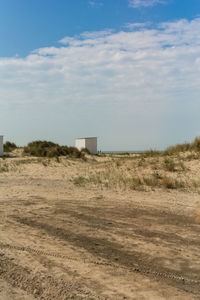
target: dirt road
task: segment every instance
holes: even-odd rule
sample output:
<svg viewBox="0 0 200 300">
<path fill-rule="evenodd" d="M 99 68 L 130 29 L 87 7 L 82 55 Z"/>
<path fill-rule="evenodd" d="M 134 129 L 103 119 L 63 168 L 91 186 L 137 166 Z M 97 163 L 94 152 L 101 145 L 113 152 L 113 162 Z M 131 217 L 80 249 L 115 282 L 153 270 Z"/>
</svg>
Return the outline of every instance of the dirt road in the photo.
<svg viewBox="0 0 200 300">
<path fill-rule="evenodd" d="M 200 203 L 198 194 L 175 191 L 152 191 L 148 192 L 130 191 L 112 191 L 107 189 L 80 187 L 71 183 L 61 176 L 48 176 L 48 168 L 44 169 L 44 173 L 36 172 L 28 176 L 27 170 L 18 174 L 14 173 L 1 174 L 0 179 L 0 300 L 28 299 L 99 299 L 200 299 L 200 225 L 197 217 Z"/>
</svg>

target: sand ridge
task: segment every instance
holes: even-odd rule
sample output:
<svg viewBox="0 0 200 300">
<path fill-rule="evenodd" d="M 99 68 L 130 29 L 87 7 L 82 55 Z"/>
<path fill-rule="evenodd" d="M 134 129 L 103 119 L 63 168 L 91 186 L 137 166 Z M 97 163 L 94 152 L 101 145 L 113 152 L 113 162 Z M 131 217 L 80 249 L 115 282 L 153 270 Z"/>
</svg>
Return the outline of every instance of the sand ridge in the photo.
<svg viewBox="0 0 200 300">
<path fill-rule="evenodd" d="M 119 158 L 89 157 L 87 161 L 62 158 L 59 162 L 54 159 L 49 160 L 27 157 L 16 156 L 2 161 L 1 164 L 7 164 L 9 170 L 0 174 L 0 299 L 130 299 L 198 299 L 200 292 L 200 268 L 199 239 L 200 225 L 198 221 L 198 214 L 200 206 L 198 190 L 194 190 L 190 185 L 184 188 L 168 189 L 158 186 L 151 187 L 145 185 L 134 190 L 128 185 L 118 185 L 121 181 L 108 185 L 104 184 L 103 180 L 112 180 L 112 176 L 107 175 L 109 169 L 117 175 L 118 171 L 124 174 L 129 178 L 130 173 L 146 172 L 147 168 L 140 166 L 141 158 L 131 160 Z M 185 175 L 178 171 L 172 176 L 190 176 L 197 181 L 199 166 L 188 160 L 187 164 L 188 171 Z M 101 175 L 101 181 L 86 181 L 81 178 L 89 178 L 97 172 Z M 150 162 L 148 168 L 156 167 Z"/>
</svg>

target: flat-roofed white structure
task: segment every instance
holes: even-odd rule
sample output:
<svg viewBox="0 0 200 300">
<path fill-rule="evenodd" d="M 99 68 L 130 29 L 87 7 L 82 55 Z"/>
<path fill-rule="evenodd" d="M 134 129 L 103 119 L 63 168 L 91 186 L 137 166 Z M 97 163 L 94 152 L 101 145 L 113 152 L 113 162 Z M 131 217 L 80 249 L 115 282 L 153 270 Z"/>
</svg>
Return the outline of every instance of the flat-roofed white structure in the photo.
<svg viewBox="0 0 200 300">
<path fill-rule="evenodd" d="M 0 136 L 0 156 L 3 156 L 3 136 Z"/>
<path fill-rule="evenodd" d="M 87 137 L 83 138 L 79 138 L 75 140 L 75 147 L 79 150 L 86 148 L 88 149 L 91 154 L 97 154 L 97 137 Z"/>
</svg>

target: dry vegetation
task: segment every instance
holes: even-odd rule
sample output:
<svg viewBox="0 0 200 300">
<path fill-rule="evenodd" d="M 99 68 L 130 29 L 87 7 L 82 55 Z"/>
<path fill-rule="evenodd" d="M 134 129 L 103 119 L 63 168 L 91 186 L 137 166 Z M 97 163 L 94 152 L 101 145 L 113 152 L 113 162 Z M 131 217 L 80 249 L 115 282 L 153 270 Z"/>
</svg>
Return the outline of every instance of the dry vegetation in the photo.
<svg viewBox="0 0 200 300">
<path fill-rule="evenodd" d="M 159 189 L 163 188 L 168 189 L 176 189 L 190 191 L 200 192 L 200 175 L 198 171 L 200 156 L 200 151 L 190 150 L 183 152 L 179 152 L 175 151 L 168 154 L 168 149 L 167 152 L 161 153 L 153 152 L 153 151 L 142 154 L 136 154 L 125 156 L 107 156 L 108 160 L 102 161 L 97 159 L 80 173 L 79 175 L 73 179 L 73 182 L 78 185 L 95 185 L 108 188 L 123 189 L 128 189 L 148 191 L 150 189 Z"/>
<path fill-rule="evenodd" d="M 151 150 L 141 154 L 107 155 L 93 156 L 87 155 L 87 150 L 79 151 L 75 147 L 60 146 L 51 142 L 39 141 L 30 143 L 23 149 L 13 152 L 24 158 L 9 161 L 4 158 L 0 163 L 0 172 L 20 172 L 20 166 L 25 164 L 36 163 L 40 163 L 44 166 L 48 166 L 55 165 L 55 161 L 65 166 L 66 159 L 70 158 L 80 158 L 82 163 L 77 176 L 75 176 L 76 172 L 76 163 L 75 170 L 68 179 L 76 185 L 86 186 L 87 185 L 115 189 L 125 189 L 145 191 L 156 188 L 177 189 L 188 191 L 200 192 L 200 175 L 198 172 L 198 162 L 200 159 L 200 138 L 196 138 L 192 144 L 187 143 L 167 148 L 164 152 L 160 152 Z M 15 144 L 7 142 L 6 148 L 11 145 L 8 153 L 17 148 Z M 33 155 L 40 158 L 32 158 Z M 60 159 L 65 155 L 65 159 Z M 25 158 L 27 155 L 31 158 Z"/>
<path fill-rule="evenodd" d="M 93 156 L 68 147 L 48 142 L 31 143 L 25 149 L 16 147 L 12 143 L 8 143 L 8 152 L 0 161 L 0 300 L 63 299 L 114 299 L 199 299 L 200 289 L 200 256 L 199 252 L 200 214 L 200 139 L 196 138 L 193 143 L 170 147 L 165 152 L 151 151 L 140 154 L 107 155 Z"/>
</svg>

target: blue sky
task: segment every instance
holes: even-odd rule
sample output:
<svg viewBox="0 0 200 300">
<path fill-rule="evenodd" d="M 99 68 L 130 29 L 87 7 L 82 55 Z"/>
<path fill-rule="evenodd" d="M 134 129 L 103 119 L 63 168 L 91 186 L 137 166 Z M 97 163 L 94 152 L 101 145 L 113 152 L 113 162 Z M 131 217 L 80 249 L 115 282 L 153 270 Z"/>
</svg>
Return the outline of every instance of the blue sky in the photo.
<svg viewBox="0 0 200 300">
<path fill-rule="evenodd" d="M 22 145 L 35 139 L 48 139 L 63 144 L 73 145 L 75 137 L 98 136 L 100 150 L 131 150 L 155 148 L 162 149 L 171 144 L 192 140 L 196 136 L 200 134 L 200 0 L 194 0 L 53 0 L 0 0 L 0 101 L 1 109 L 0 128 L 6 139 Z"/>
</svg>

